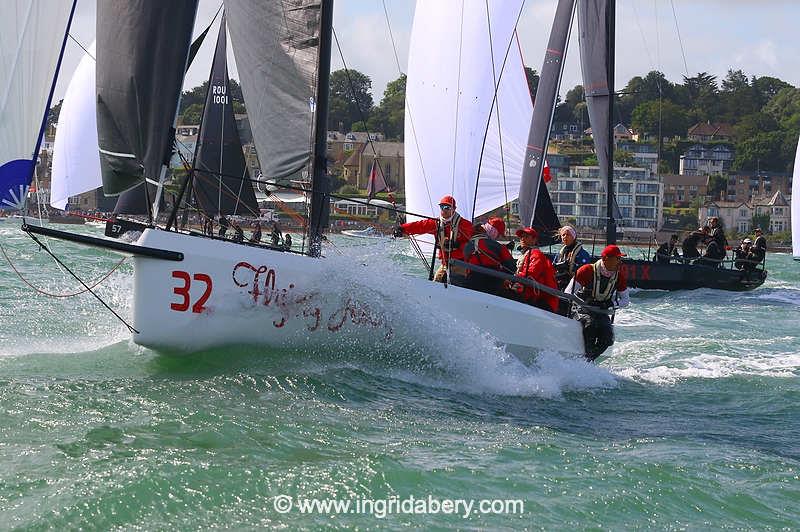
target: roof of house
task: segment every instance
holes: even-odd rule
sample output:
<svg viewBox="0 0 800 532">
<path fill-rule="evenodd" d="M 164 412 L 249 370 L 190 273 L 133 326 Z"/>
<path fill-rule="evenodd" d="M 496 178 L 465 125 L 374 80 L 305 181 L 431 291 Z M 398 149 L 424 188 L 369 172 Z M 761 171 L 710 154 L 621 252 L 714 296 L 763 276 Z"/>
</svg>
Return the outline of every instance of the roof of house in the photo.
<svg viewBox="0 0 800 532">
<path fill-rule="evenodd" d="M 731 125 L 727 123 L 721 123 L 701 122 L 689 128 L 687 135 L 705 136 L 732 137 L 734 133 Z"/>
<path fill-rule="evenodd" d="M 713 205 L 721 209 L 729 208 L 730 209 L 734 209 L 739 207 L 743 205 L 748 208 L 752 208 L 748 202 L 744 201 L 721 201 L 718 200 L 714 201 L 708 201 L 702 206 L 707 207 Z"/>
<path fill-rule="evenodd" d="M 708 176 L 704 175 L 699 176 L 683 175 L 663 175 L 663 181 L 665 185 L 686 185 L 705 186 L 708 182 Z"/>
<path fill-rule="evenodd" d="M 783 195 L 780 190 L 774 193 L 771 197 L 754 198 L 753 202 L 757 205 L 766 206 L 789 206 L 789 203 L 784 195 Z"/>
<path fill-rule="evenodd" d="M 363 154 L 368 156 L 375 154 L 379 157 L 402 157 L 404 154 L 404 143 L 400 142 L 372 142 L 364 146 Z"/>
</svg>

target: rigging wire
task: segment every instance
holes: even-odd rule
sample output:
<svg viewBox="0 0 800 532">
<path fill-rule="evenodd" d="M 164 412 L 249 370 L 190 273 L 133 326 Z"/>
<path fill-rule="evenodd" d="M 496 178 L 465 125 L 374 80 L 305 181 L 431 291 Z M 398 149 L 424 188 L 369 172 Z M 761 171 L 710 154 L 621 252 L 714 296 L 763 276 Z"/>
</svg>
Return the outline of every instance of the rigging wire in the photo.
<svg viewBox="0 0 800 532">
<path fill-rule="evenodd" d="M 101 277 L 89 287 L 76 292 L 59 294 L 49 292 L 33 285 L 29 280 L 25 278 L 12 261 L 8 255 L 4 247 L 0 243 L 0 251 L 16 275 L 29 287 L 38 293 L 51 297 L 58 298 L 67 298 L 77 296 L 87 292 L 88 289 L 93 289 L 99 285 L 114 273 L 123 263 L 128 257 L 123 257 L 112 269 Z M 56 261 L 56 264 L 63 273 L 64 271 Z"/>
<path fill-rule="evenodd" d="M 673 17 L 680 46 L 685 71 L 688 78 L 689 72 L 683 42 L 680 31 L 678 21 L 674 4 L 674 0 L 670 0 L 672 11 Z"/>
<path fill-rule="evenodd" d="M 50 249 L 38 239 L 35 235 L 28 231 L 25 232 L 38 244 L 40 248 L 44 250 L 52 257 L 90 293 L 107 309 L 133 333 L 138 333 L 140 332 L 129 324 L 115 311 L 81 279 L 74 272 L 52 253 Z"/>
</svg>

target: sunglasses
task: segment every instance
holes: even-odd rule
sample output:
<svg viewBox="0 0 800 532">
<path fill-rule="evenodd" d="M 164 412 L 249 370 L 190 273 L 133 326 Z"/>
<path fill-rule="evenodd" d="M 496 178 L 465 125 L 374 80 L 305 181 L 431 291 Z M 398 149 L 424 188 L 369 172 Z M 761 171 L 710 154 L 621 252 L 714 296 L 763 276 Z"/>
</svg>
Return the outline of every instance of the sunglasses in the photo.
<svg viewBox="0 0 800 532">
<path fill-rule="evenodd" d="M 445 204 L 441 204 L 439 205 L 441 210 L 451 210 L 452 208 L 452 206 Z"/>
</svg>

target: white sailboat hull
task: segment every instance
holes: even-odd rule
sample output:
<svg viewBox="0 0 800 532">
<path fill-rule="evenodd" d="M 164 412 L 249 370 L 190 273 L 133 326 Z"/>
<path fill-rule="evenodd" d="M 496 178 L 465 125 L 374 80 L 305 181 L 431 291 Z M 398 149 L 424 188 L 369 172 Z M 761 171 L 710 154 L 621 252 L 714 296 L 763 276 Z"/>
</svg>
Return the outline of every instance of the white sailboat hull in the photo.
<svg viewBox="0 0 800 532">
<path fill-rule="evenodd" d="M 134 302 L 134 342 L 158 350 L 187 352 L 233 344 L 254 344 L 285 348 L 325 347 L 363 341 L 366 345 L 384 345 L 390 342 L 427 342 L 432 336 L 447 335 L 457 349 L 459 342 L 470 342 L 473 335 L 488 334 L 524 361 L 543 349 L 583 355 L 582 331 L 579 322 L 517 302 L 466 289 L 429 282 L 425 279 L 403 276 L 384 282 L 400 284 L 389 291 L 366 280 L 360 287 L 358 271 L 352 278 L 357 280 L 346 285 L 332 282 L 329 260 L 164 231 L 146 229 L 137 244 L 183 253 L 185 259 L 179 262 L 136 256 L 135 261 Z"/>
</svg>

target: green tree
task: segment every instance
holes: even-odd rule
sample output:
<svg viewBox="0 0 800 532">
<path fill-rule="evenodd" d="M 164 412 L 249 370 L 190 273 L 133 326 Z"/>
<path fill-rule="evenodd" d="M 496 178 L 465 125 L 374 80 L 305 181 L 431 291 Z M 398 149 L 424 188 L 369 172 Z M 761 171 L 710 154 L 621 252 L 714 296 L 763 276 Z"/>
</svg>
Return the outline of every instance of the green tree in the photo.
<svg viewBox="0 0 800 532">
<path fill-rule="evenodd" d="M 373 106 L 373 99 L 371 94 L 372 82 L 368 76 L 356 70 L 351 70 L 340 69 L 330 74 L 328 129 L 334 131 L 349 131 L 353 123 L 361 120 L 365 120 L 370 116 Z"/>
<path fill-rule="evenodd" d="M 778 131 L 759 133 L 736 143 L 736 154 L 733 166 L 734 170 L 748 170 L 753 171 L 758 169 L 772 171 L 786 171 L 787 163 L 782 152 L 783 134 Z"/>
<path fill-rule="evenodd" d="M 406 75 L 401 75 L 401 77 L 388 83 L 379 106 L 375 108 L 368 122 L 368 126 L 371 131 L 379 131 L 384 133 L 388 139 L 390 138 L 402 140 L 404 131 L 405 105 Z"/>
<path fill-rule="evenodd" d="M 532 101 L 534 100 L 538 87 L 540 77 L 536 70 L 526 66 L 524 68 L 529 89 Z"/>
<path fill-rule="evenodd" d="M 760 215 L 754 215 L 751 220 L 752 226 L 753 229 L 760 227 L 763 231 L 768 232 L 770 227 L 770 214 L 762 214 Z"/>
<path fill-rule="evenodd" d="M 689 120 L 685 108 L 670 101 L 652 100 L 639 104 L 633 112 L 631 125 L 632 129 L 649 134 L 658 138 L 660 132 L 662 137 L 684 136 L 687 130 Z"/>
<path fill-rule="evenodd" d="M 783 89 L 788 88 L 794 88 L 791 84 L 785 82 L 777 78 L 766 76 L 760 77 L 758 78 L 754 76 L 751 81 L 751 85 L 758 95 L 760 106 L 762 107 L 766 104 Z"/>
<path fill-rule="evenodd" d="M 614 159 L 615 165 L 625 167 L 631 167 L 636 166 L 633 155 L 631 152 L 623 150 L 614 150 Z"/>
<path fill-rule="evenodd" d="M 727 180 L 725 176 L 718 174 L 713 175 L 709 176 L 708 183 L 708 194 L 709 198 L 715 199 L 719 198 L 721 193 L 727 189 Z"/>
<path fill-rule="evenodd" d="M 758 111 L 754 113 L 748 114 L 741 117 L 734 129 L 737 138 L 742 140 L 750 138 L 760 133 L 778 131 L 778 124 L 774 117 L 766 113 Z"/>
<path fill-rule="evenodd" d="M 184 110 L 181 116 L 181 124 L 186 125 L 199 125 L 201 121 L 204 108 L 204 105 L 201 103 L 194 103 Z"/>
<path fill-rule="evenodd" d="M 750 84 L 746 75 L 740 70 L 728 70 L 727 76 L 722 82 L 722 88 L 720 95 L 722 110 L 721 120 L 732 123 L 737 122 L 738 117 L 756 112 L 761 108 L 761 102 L 758 92 Z"/>
<path fill-rule="evenodd" d="M 719 109 L 717 77 L 704 72 L 702 72 L 693 77 L 688 77 L 684 76 L 684 85 L 688 99 L 688 103 L 692 116 L 693 120 L 699 120 L 704 121 L 715 119 L 718 114 Z"/>
</svg>

